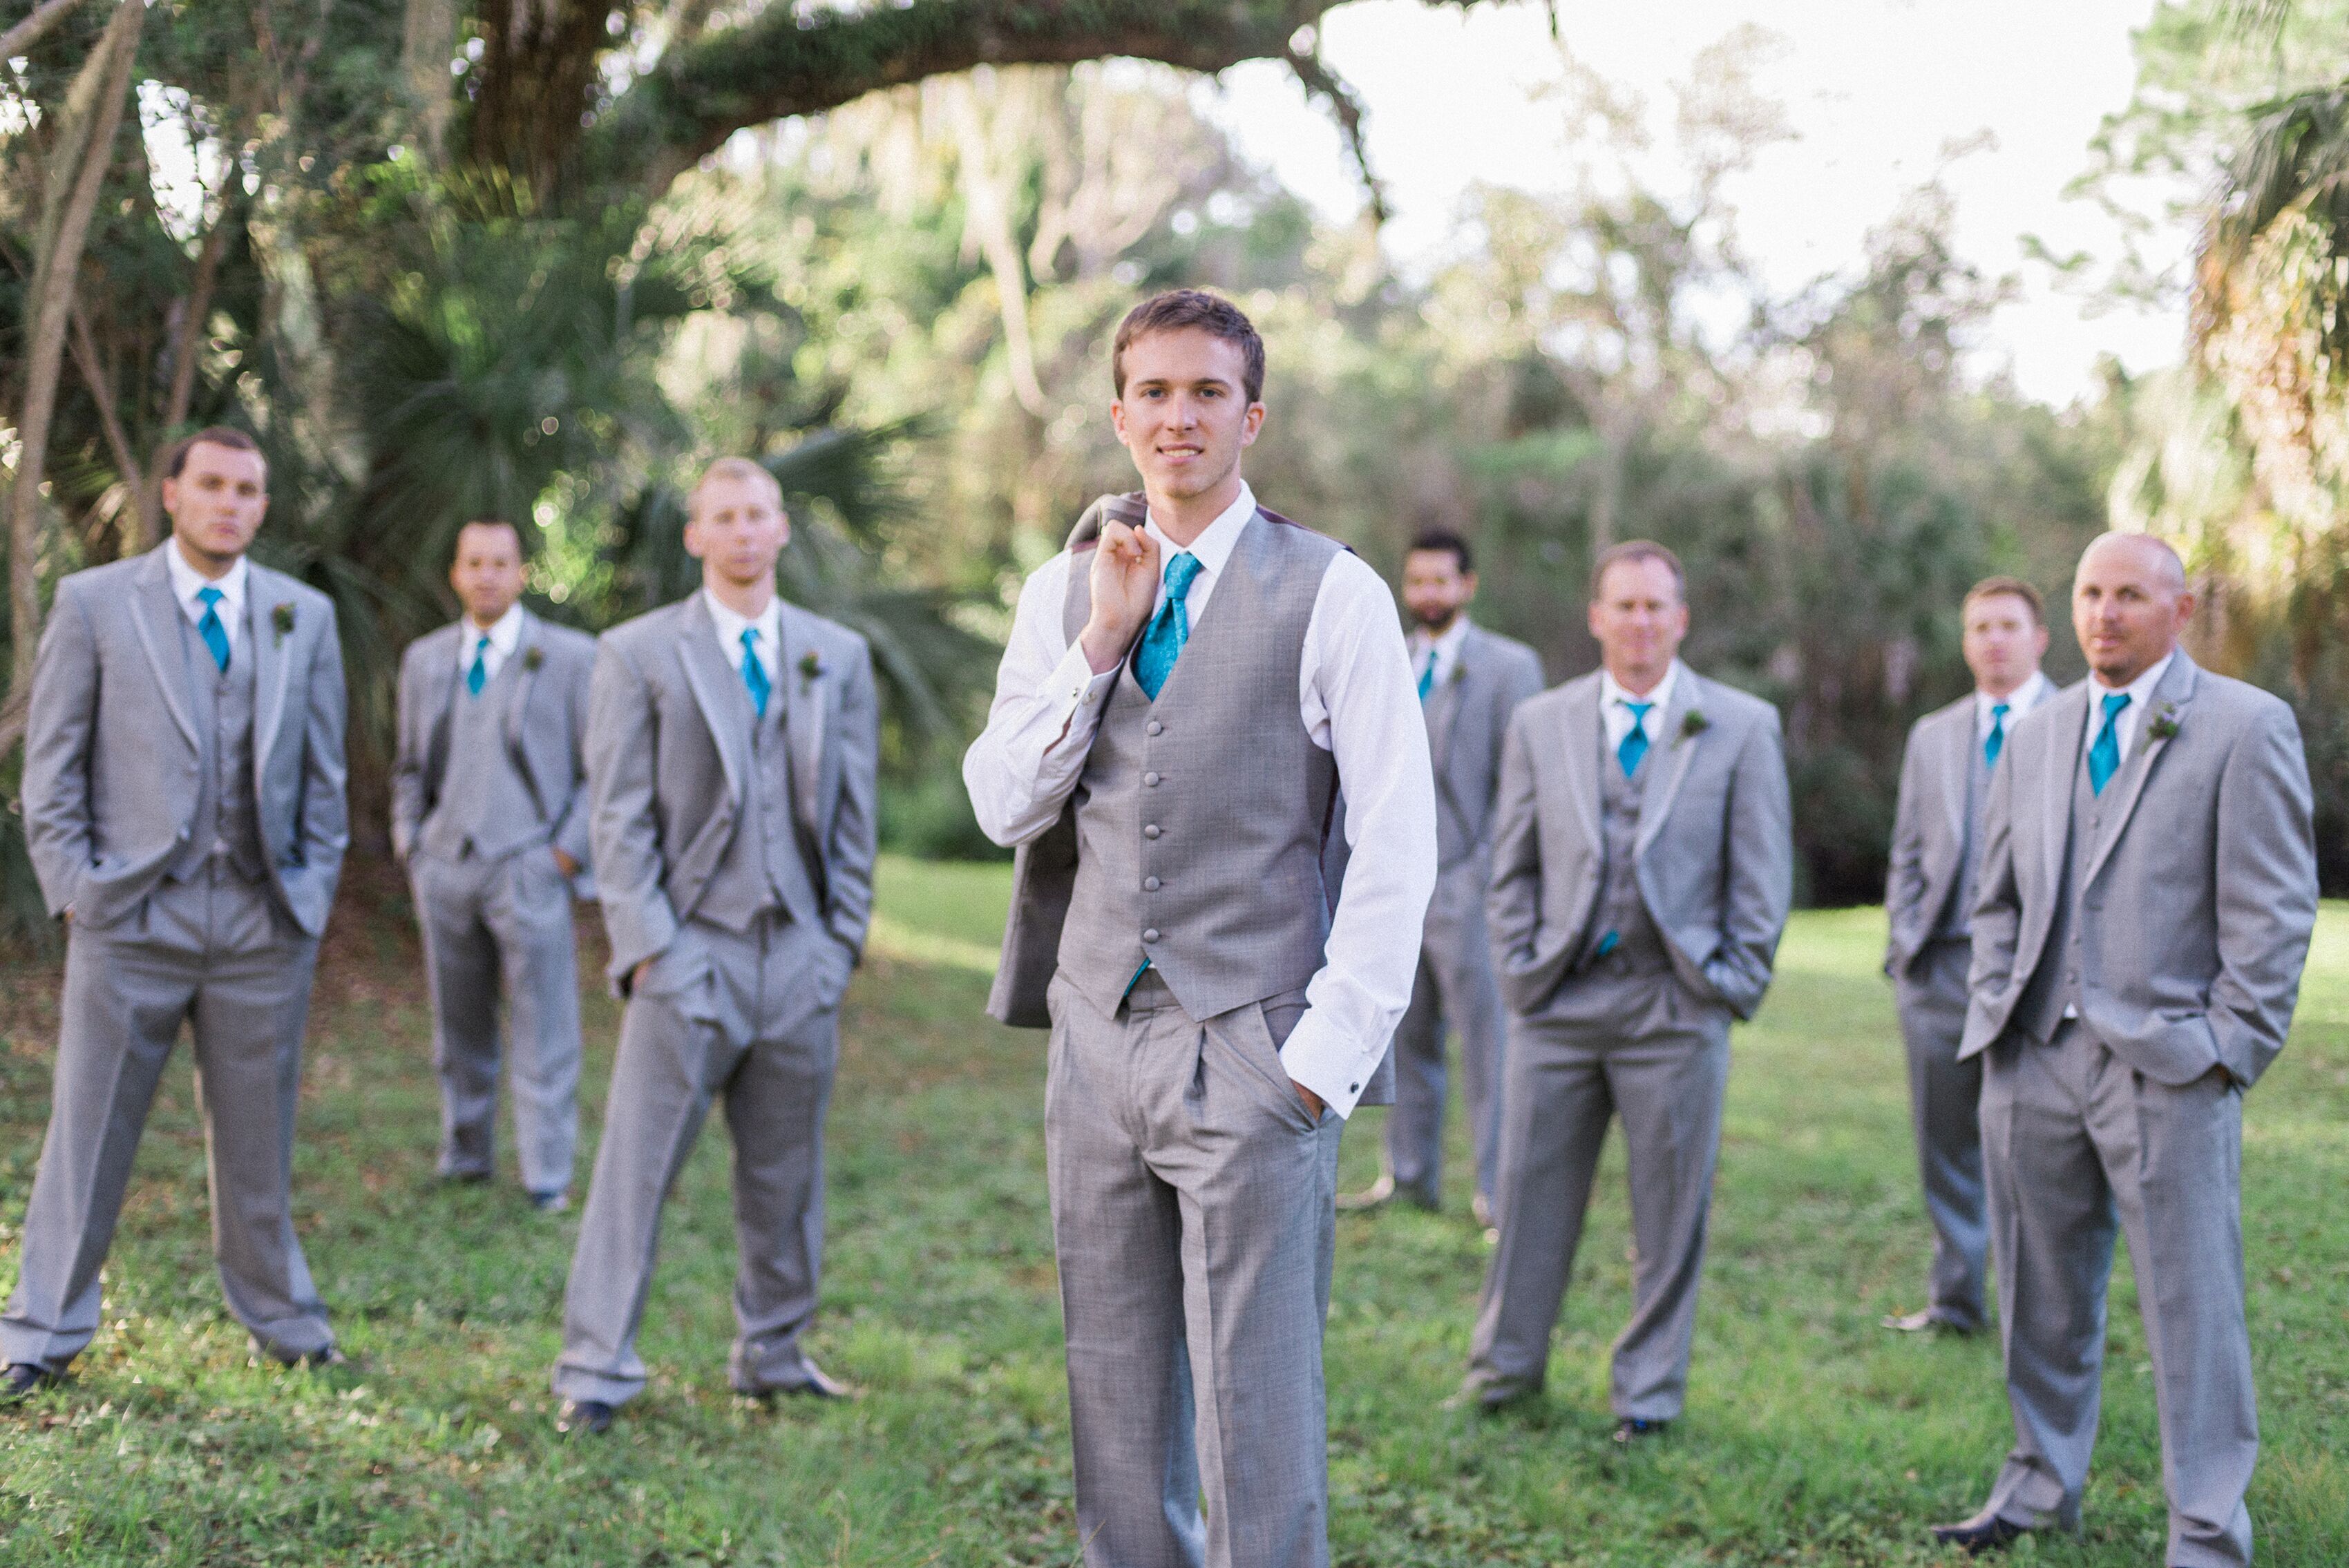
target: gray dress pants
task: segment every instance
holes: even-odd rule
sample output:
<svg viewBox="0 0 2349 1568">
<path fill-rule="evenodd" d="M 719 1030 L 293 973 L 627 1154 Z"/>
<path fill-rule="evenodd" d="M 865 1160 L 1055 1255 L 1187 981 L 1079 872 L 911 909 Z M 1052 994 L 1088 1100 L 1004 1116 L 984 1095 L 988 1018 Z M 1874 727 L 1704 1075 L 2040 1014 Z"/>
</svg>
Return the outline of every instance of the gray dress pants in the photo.
<svg viewBox="0 0 2349 1568">
<path fill-rule="evenodd" d="M 1567 982 L 1576 994 L 1568 1014 L 1513 1017 L 1503 1093 L 1497 1244 L 1485 1278 L 1474 1332 L 1468 1385 L 1488 1399 L 1538 1390 L 1545 1381 L 1550 1341 L 1578 1248 L 1609 1120 L 1619 1115 L 1624 1128 L 1634 1243 L 1634 1311 L 1613 1346 L 1610 1406 L 1617 1418 L 1676 1419 L 1683 1406 L 1729 1062 L 1729 1014 L 1681 993 L 1668 975 L 1655 979 L 1583 976 Z"/>
<path fill-rule="evenodd" d="M 1967 1010 L 1971 943 L 1962 939 L 1930 942 L 1909 972 L 1895 978 L 1896 1001 L 1907 1055 L 1914 1135 L 1926 1207 L 1934 1233 L 1929 1306 L 1954 1327 L 1971 1332 L 1984 1326 L 1988 1233 L 1978 1108 L 1982 1079 L 1982 1059 L 1957 1060 Z"/>
<path fill-rule="evenodd" d="M 92 1340 L 101 1319 L 101 1267 L 110 1248 L 143 1126 L 166 1061 L 184 1021 L 192 1026 L 197 1087 L 205 1131 L 214 1257 L 228 1305 L 264 1352 L 286 1362 L 327 1350 L 335 1342 L 291 1220 L 290 1174 L 302 1047 L 317 947 L 275 913 L 261 885 L 244 882 L 215 861 L 188 882 L 163 882 L 136 913 L 107 930 L 69 926 L 50 1119 L 23 1230 L 18 1283 L 0 1320 L 0 1360 L 62 1369 Z"/>
<path fill-rule="evenodd" d="M 1432 1205 L 1440 1201 L 1444 1122 L 1447 1099 L 1446 1034 L 1457 1030 L 1462 1094 L 1476 1161 L 1476 1191 L 1491 1200 L 1498 1161 L 1499 1104 L 1506 1020 L 1493 968 L 1483 901 L 1488 869 L 1481 859 L 1458 864 L 1440 879 L 1428 913 L 1412 998 L 1394 1036 L 1395 1103 L 1386 1123 L 1386 1166 L 1397 1187 L 1415 1193 Z"/>
<path fill-rule="evenodd" d="M 2167 1562 L 2173 1568 L 2236 1568 L 2251 1561 L 2251 1522 L 2244 1501 L 2258 1452 L 2257 1411 L 2245 1305 L 2240 1219 L 2241 1094 L 2207 1077 L 2176 1088 L 2135 1073 L 2084 1026 L 2067 1021 L 2045 1046 L 2010 1036 L 1990 1049 L 1981 1109 L 2005 1368 L 2016 1441 L 1992 1491 L 1988 1510 L 2015 1524 L 2076 1526 L 2099 1417 L 2108 1284 L 2116 1230 L 2127 1235 L 2157 1398 L 2169 1524 Z"/>
<path fill-rule="evenodd" d="M 762 916 L 746 934 L 688 922 L 625 1008 L 604 1125 L 565 1298 L 563 1345 L 551 1386 L 560 1398 L 621 1404 L 642 1391 L 647 1373 L 635 1345 L 653 1275 L 661 1208 L 694 1145 L 711 1101 L 722 1095 L 733 1149 L 733 1196 L 739 1257 L 734 1303 L 738 1331 L 730 1359 L 730 1386 L 746 1394 L 792 1387 L 809 1380 L 798 1339 L 816 1309 L 823 1226 L 823 1125 L 838 1056 L 838 1007 L 852 964 L 847 949 L 827 933 Z"/>
<path fill-rule="evenodd" d="M 1334 1245 L 1336 1161 L 1342 1119 L 1330 1111 L 1309 1119 L 1277 1054 L 1305 1007 L 1300 991 L 1199 1021 L 1185 1014 L 1154 972 L 1144 975 L 1114 1016 L 1104 1016 L 1063 978 L 1053 979 L 1046 1106 L 1048 1173 L 1066 1334 L 1079 1534 L 1089 1568 L 1327 1568 L 1327 1402 L 1320 1354 Z"/>
<path fill-rule="evenodd" d="M 549 848 L 534 844 L 495 861 L 471 857 L 451 862 L 419 853 L 409 862 L 434 1019 L 434 1060 L 442 1097 L 442 1132 L 438 1168 L 444 1176 L 489 1176 L 494 1170 L 494 1130 L 501 1056 L 500 997 L 507 999 L 513 1113 L 522 1183 L 533 1193 L 561 1192 L 570 1184 L 576 1136 L 581 1034 L 572 892 Z"/>
</svg>

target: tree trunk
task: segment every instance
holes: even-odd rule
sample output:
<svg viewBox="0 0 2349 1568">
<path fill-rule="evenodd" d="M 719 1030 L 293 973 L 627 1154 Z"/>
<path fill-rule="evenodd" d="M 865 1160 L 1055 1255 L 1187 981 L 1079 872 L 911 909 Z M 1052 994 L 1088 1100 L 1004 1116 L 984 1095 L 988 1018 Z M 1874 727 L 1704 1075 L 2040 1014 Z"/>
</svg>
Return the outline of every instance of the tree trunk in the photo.
<svg viewBox="0 0 2349 1568">
<path fill-rule="evenodd" d="M 17 471 L 10 500 L 11 695 L 28 691 L 43 614 L 38 591 L 41 504 L 46 453 L 83 247 L 119 125 L 145 13 L 144 0 L 120 0 L 108 28 L 70 88 L 48 170 L 29 294 L 26 383 Z"/>
</svg>

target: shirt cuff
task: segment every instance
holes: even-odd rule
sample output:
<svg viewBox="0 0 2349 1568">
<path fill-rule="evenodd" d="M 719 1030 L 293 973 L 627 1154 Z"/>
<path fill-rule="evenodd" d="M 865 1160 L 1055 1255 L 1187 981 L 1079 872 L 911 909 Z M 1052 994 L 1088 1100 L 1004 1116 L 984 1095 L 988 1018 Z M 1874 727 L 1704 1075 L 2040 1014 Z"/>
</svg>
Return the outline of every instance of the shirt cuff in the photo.
<svg viewBox="0 0 2349 1568">
<path fill-rule="evenodd" d="M 1119 665 L 1100 675 L 1094 675 L 1081 642 L 1072 643 L 1047 681 L 1044 689 L 1050 695 L 1055 713 L 1061 722 L 1061 738 L 1092 734 L 1120 672 Z"/>
<path fill-rule="evenodd" d="M 1309 1008 L 1298 1022 L 1279 1054 L 1284 1070 L 1293 1081 L 1311 1090 L 1342 1118 L 1350 1117 L 1378 1063 L 1374 1055 L 1366 1065 L 1360 1044 L 1342 1034 L 1320 1008 Z"/>
</svg>

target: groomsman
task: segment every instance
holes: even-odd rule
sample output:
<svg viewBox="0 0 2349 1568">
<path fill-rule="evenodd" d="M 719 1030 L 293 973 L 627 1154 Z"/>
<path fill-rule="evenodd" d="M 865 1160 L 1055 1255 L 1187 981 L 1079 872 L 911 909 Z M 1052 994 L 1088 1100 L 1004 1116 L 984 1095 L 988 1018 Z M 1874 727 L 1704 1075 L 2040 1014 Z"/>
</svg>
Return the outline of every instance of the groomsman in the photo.
<svg viewBox="0 0 2349 1568">
<path fill-rule="evenodd" d="M 183 1021 L 191 1025 L 207 1146 L 215 1260 L 228 1305 L 263 1352 L 285 1364 L 326 1365 L 341 1359 L 293 1225 L 289 1183 L 302 1043 L 317 949 L 346 851 L 345 689 L 334 608 L 324 595 L 245 557 L 267 508 L 267 465 L 250 436 L 211 428 L 172 449 L 160 490 L 172 536 L 146 554 L 72 574 L 60 582 L 35 667 L 23 781 L 27 847 L 50 913 L 67 922 L 67 952 L 50 1119 L 21 1236 L 18 1283 L 0 1319 L 0 1400 L 12 1402 L 57 1379 L 95 1335 L 101 1316 L 101 1274 L 155 1088 Z"/>
<path fill-rule="evenodd" d="M 1988 1241 L 1977 1112 L 1982 1074 L 1980 1058 L 1958 1059 L 1967 1007 L 1972 913 L 1991 777 L 2013 727 L 2054 689 L 2038 668 L 2048 643 L 2041 595 L 2031 584 L 2011 577 L 1991 577 L 1970 590 L 1961 607 L 1961 648 L 1976 684 L 1974 691 L 1916 722 L 1904 755 L 1886 901 L 1890 930 L 1885 970 L 1892 979 L 1907 1052 L 1914 1131 L 1927 1209 L 1936 1233 L 1928 1305 L 1919 1312 L 1886 1317 L 1883 1326 L 1903 1332 L 1977 1333 L 1986 1323 L 1984 1295 Z"/>
<path fill-rule="evenodd" d="M 2178 644 L 2195 605 L 2178 556 L 2151 536 L 2108 534 L 2088 546 L 2073 583 L 2073 622 L 2092 673 L 2017 726 L 1991 782 L 1962 1057 L 1985 1059 L 1981 1114 L 2006 1377 L 2016 1439 L 1980 1514 L 1931 1533 L 1979 1554 L 2040 1527 L 2076 1528 L 2098 1419 L 2107 1288 L 2116 1232 L 2129 1242 L 2158 1406 L 2172 1568 L 2216 1568 L 2251 1561 L 2252 1526 L 2244 1501 L 2258 1449 L 2240 1228 L 2241 1098 L 2284 1045 L 2315 915 L 2317 892 L 2308 775 L 2296 722 L 2285 703 L 2251 686 L 2199 669 Z"/>
<path fill-rule="evenodd" d="M 1753 1016 L 1765 991 L 1792 895 L 1789 798 L 1777 715 L 1768 704 L 1694 675 L 1675 657 L 1690 622 L 1681 563 L 1663 546 L 1631 541 L 1602 553 L 1593 572 L 1588 624 L 1601 649 L 1602 669 L 1526 702 L 1510 725 L 1503 763 L 1488 913 L 1512 1021 L 1503 1088 L 1498 1241 L 1481 1298 L 1464 1397 L 1489 1409 L 1539 1390 L 1610 1115 L 1624 1124 L 1635 1244 L 1634 1315 L 1614 1344 L 1611 1402 L 1619 1443 L 1656 1432 L 1682 1411 L 1728 1065 L 1730 1022 Z"/>
<path fill-rule="evenodd" d="M 816 1307 L 823 1222 L 823 1121 L 838 1056 L 838 1009 L 870 918 L 877 759 L 877 701 L 868 647 L 856 633 L 779 600 L 775 562 L 791 532 L 776 480 L 751 460 L 721 458 L 704 473 L 689 499 L 684 545 L 704 570 L 699 592 L 605 633 L 594 668 L 586 743 L 591 840 L 616 992 L 627 998 L 598 1150 L 566 1295 L 562 1351 L 553 1375 L 560 1431 L 601 1433 L 647 1378 L 635 1342 L 651 1281 L 661 1208 L 714 1099 L 722 1096 L 734 1152 L 734 1212 L 740 1252 L 730 1382 L 745 1396 L 848 1396 L 798 1344 Z"/>
<path fill-rule="evenodd" d="M 1066 1334 L 1079 1536 L 1092 1567 L 1322 1568 L 1328 1563 L 1327 1431 L 1321 1345 L 1334 1243 L 1335 1162 L 1341 1119 L 1369 1094 L 1407 999 L 1436 861 L 1433 793 L 1424 724 L 1387 587 L 1343 546 L 1259 508 L 1240 470 L 1263 419 L 1264 346 L 1246 316 L 1220 297 L 1185 289 L 1147 300 L 1125 317 L 1114 342 L 1112 423 L 1144 481 L 1142 495 L 1105 498 L 1024 587 L 988 726 L 963 763 L 979 823 L 997 842 L 1021 846 L 993 1015 L 1051 1029 L 1046 1091 L 1047 1160 Z M 1322 872 L 1332 833 L 1353 851 L 1340 896 Z"/>
<path fill-rule="evenodd" d="M 1493 971 L 1483 903 L 1490 873 L 1492 812 L 1506 725 L 1516 706 L 1543 689 L 1541 663 L 1532 648 L 1472 624 L 1465 613 L 1478 585 L 1470 545 L 1454 531 L 1433 528 L 1416 537 L 1405 557 L 1402 593 L 1413 624 L 1407 640 L 1434 766 L 1438 867 L 1410 1005 L 1394 1036 L 1395 1105 L 1386 1125 L 1384 1171 L 1372 1188 L 1340 1199 L 1341 1209 L 1368 1209 L 1400 1197 L 1431 1212 L 1439 1206 L 1447 1079 L 1445 1052 L 1447 1026 L 1459 1031 L 1462 1090 L 1475 1156 L 1475 1212 L 1480 1224 L 1489 1224 L 1498 1139 L 1498 1083 L 1503 1048 L 1503 1011 Z"/>
<path fill-rule="evenodd" d="M 409 872 L 423 942 L 443 1111 L 439 1168 L 444 1179 L 485 1181 L 492 1174 L 501 1047 L 500 992 L 510 1008 L 513 1111 L 523 1184 L 538 1209 L 554 1212 L 566 1207 L 577 1126 L 576 1095 L 581 1047 L 572 886 L 589 856 L 584 743 L 594 638 L 531 616 L 519 603 L 524 572 L 518 531 L 502 520 L 481 520 L 460 528 L 449 579 L 465 610 L 460 620 L 411 643 L 401 660 L 391 810 L 393 850 Z"/>
</svg>

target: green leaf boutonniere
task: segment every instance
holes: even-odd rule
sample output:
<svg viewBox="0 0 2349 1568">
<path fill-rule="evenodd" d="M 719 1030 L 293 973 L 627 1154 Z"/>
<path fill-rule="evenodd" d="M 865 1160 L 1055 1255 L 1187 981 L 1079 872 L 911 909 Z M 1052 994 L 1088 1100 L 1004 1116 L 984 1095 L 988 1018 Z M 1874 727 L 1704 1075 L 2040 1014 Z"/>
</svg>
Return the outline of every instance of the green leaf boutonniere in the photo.
<svg viewBox="0 0 2349 1568">
<path fill-rule="evenodd" d="M 817 652 L 812 650 L 802 655 L 798 662 L 797 668 L 803 681 L 812 684 L 825 673 L 826 667 Z"/>
<path fill-rule="evenodd" d="M 1685 714 L 1680 728 L 1678 738 L 1682 741 L 1693 738 L 1710 727 L 1710 722 L 1701 710 L 1692 709 Z"/>
<path fill-rule="evenodd" d="M 2147 727 L 2147 738 L 2156 741 L 2164 741 L 2176 738 L 2179 729 L 2174 704 L 2165 704 L 2149 720 Z"/>
<path fill-rule="evenodd" d="M 274 634 L 274 641 L 280 645 L 295 627 L 295 606 L 290 602 L 277 603 L 271 612 L 271 620 Z"/>
<path fill-rule="evenodd" d="M 543 649 L 537 645 L 533 645 L 525 650 L 523 660 L 523 668 L 528 672 L 535 673 L 543 665 L 544 660 Z"/>
</svg>

